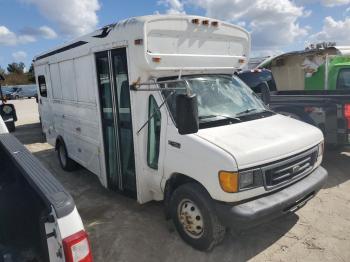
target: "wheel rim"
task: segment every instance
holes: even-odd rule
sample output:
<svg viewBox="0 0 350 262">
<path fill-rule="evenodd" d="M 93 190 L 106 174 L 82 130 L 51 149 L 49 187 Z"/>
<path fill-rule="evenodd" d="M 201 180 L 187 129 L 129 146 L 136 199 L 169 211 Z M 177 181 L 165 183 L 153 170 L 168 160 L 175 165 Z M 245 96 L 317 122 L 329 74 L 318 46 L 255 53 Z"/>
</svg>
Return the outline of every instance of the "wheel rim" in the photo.
<svg viewBox="0 0 350 262">
<path fill-rule="evenodd" d="M 196 204 L 192 201 L 188 199 L 183 199 L 178 206 L 178 218 L 183 227 L 183 228 L 187 235 L 188 235 L 193 238 L 199 238 L 203 235 L 204 231 L 204 226 L 203 217 L 200 210 Z"/>
<path fill-rule="evenodd" d="M 60 160 L 63 166 L 66 166 L 67 161 L 64 147 L 62 146 L 60 146 L 59 149 L 59 154 Z"/>
</svg>

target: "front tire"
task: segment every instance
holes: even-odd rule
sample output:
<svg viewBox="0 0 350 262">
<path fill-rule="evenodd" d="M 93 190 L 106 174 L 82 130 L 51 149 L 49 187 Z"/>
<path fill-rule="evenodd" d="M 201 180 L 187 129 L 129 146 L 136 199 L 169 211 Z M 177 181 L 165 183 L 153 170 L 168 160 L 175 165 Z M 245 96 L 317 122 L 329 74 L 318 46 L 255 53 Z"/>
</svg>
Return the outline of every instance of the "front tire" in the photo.
<svg viewBox="0 0 350 262">
<path fill-rule="evenodd" d="M 65 142 L 59 142 L 57 146 L 58 159 L 63 170 L 68 171 L 72 171 L 76 170 L 78 166 L 76 162 L 70 158 L 69 158 L 66 147 L 64 143 Z"/>
<path fill-rule="evenodd" d="M 212 199 L 204 188 L 197 183 L 187 183 L 176 189 L 173 194 L 170 201 L 171 216 L 177 230 L 183 240 L 197 250 L 205 251 L 209 251 L 223 240 L 225 235 L 226 229 L 219 221 L 215 211 L 212 205 Z"/>
</svg>

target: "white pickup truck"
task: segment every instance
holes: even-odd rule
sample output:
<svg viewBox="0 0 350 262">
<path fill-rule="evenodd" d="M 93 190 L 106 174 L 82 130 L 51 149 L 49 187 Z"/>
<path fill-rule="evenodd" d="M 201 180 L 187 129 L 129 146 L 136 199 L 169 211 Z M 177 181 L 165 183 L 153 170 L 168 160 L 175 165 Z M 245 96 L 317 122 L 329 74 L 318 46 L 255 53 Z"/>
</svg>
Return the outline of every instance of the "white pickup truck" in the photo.
<svg viewBox="0 0 350 262">
<path fill-rule="evenodd" d="M 92 262 L 92 256 L 87 234 L 84 229 L 80 216 L 70 195 L 50 173 L 15 137 L 8 133 L 6 126 L 0 116 L 0 217 L 0 262 L 30 261 L 81 262 Z"/>
</svg>

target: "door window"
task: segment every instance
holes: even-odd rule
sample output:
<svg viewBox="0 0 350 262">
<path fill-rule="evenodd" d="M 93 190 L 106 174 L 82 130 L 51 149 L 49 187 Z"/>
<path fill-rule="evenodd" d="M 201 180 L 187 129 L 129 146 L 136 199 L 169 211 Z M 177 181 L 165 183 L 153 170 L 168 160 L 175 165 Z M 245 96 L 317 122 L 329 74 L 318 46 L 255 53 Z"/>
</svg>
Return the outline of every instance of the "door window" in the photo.
<svg viewBox="0 0 350 262">
<path fill-rule="evenodd" d="M 97 78 L 98 78 L 99 89 L 101 108 L 103 131 L 103 135 L 105 148 L 106 168 L 107 170 L 108 184 L 111 189 L 117 189 L 118 181 L 117 149 L 116 142 L 116 131 L 114 119 L 113 114 L 113 104 L 111 92 L 111 86 L 109 65 L 108 52 L 101 52 L 96 55 Z"/>
<path fill-rule="evenodd" d="M 101 109 L 106 163 L 107 169 L 108 184 L 111 189 L 116 190 L 120 190 L 132 196 L 136 197 L 136 187 L 135 164 L 132 125 L 130 101 L 130 91 L 128 77 L 126 53 L 126 49 L 122 48 L 98 53 L 96 55 L 97 78 L 98 78 Z"/>
<path fill-rule="evenodd" d="M 149 117 L 153 116 L 152 118 L 149 122 L 148 129 L 148 136 L 147 157 L 148 166 L 154 169 L 158 169 L 159 149 L 160 144 L 161 124 L 161 113 L 154 97 L 151 95 L 149 98 L 149 110 L 148 115 Z"/>
<path fill-rule="evenodd" d="M 119 138 L 121 168 L 122 182 L 123 191 L 128 190 L 132 192 L 136 192 L 135 162 L 134 151 L 131 111 L 130 102 L 130 91 L 128 77 L 127 61 L 125 49 L 117 49 L 111 51 L 112 59 L 114 81 L 117 111 L 117 116 L 119 131 L 118 129 Z"/>
<path fill-rule="evenodd" d="M 39 76 L 38 77 L 38 82 L 40 94 L 43 97 L 47 97 L 47 88 L 46 83 L 45 76 L 41 75 Z"/>
<path fill-rule="evenodd" d="M 350 68 L 345 68 L 340 70 L 339 69 L 339 73 L 337 81 L 337 89 L 350 89 Z"/>
</svg>

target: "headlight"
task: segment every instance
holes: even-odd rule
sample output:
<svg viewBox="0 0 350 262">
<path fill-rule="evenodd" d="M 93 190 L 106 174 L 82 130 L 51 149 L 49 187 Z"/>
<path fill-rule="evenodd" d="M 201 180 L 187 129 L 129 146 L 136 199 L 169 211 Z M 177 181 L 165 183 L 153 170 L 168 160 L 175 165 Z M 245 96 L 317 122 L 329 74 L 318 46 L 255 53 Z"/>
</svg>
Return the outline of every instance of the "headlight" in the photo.
<svg viewBox="0 0 350 262">
<path fill-rule="evenodd" d="M 248 188 L 254 185 L 254 171 L 247 171 L 245 172 L 241 172 L 239 178 L 239 188 L 241 189 Z"/>
<path fill-rule="evenodd" d="M 262 173 L 260 169 L 253 169 L 255 170 L 251 170 L 239 172 L 219 171 L 219 179 L 221 187 L 225 192 L 232 193 L 240 191 L 240 190 L 244 190 L 258 187 L 263 185 L 263 180 Z"/>
<path fill-rule="evenodd" d="M 323 159 L 324 149 L 324 141 L 322 141 L 318 146 L 318 153 L 317 160 L 315 164 L 315 166 L 317 166 L 321 165 Z"/>
</svg>

